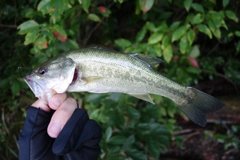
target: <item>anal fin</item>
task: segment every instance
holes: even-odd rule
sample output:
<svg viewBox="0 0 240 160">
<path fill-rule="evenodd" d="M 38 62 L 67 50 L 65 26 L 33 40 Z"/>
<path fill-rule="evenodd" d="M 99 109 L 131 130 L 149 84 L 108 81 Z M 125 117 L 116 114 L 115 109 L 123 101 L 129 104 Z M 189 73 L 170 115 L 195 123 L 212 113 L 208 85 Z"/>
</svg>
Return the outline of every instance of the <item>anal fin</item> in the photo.
<svg viewBox="0 0 240 160">
<path fill-rule="evenodd" d="M 142 100 L 149 102 L 153 104 L 155 104 L 149 94 L 128 94 Z"/>
</svg>

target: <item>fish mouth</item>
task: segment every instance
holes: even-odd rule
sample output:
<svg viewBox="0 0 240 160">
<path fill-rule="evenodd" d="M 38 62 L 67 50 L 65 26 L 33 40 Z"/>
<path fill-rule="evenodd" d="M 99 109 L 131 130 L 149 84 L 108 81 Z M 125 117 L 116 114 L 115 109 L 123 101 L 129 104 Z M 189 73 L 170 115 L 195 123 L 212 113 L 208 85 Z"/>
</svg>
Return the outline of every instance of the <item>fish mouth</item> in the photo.
<svg viewBox="0 0 240 160">
<path fill-rule="evenodd" d="M 75 83 L 78 79 L 79 75 L 78 77 L 78 70 L 79 69 L 75 68 L 73 78 L 71 83 L 69 84 L 71 85 Z"/>
<path fill-rule="evenodd" d="M 43 92 L 43 88 L 41 86 L 43 85 L 38 84 L 36 81 L 32 80 L 32 79 L 29 75 L 25 77 L 24 76 L 24 80 L 27 84 L 36 97 L 38 97 L 38 98 L 42 96 Z"/>
</svg>

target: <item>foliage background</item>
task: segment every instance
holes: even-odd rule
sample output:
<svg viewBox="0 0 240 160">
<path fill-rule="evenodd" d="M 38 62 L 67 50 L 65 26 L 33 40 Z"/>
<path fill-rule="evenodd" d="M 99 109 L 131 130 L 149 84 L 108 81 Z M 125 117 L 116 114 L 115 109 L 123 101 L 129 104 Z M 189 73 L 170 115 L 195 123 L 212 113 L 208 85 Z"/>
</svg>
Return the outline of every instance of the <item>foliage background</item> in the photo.
<svg viewBox="0 0 240 160">
<path fill-rule="evenodd" d="M 230 82 L 236 90 L 240 84 L 240 69 L 239 56 L 240 48 L 239 5 L 240 1 L 218 0 L 205 0 L 201 1 L 193 0 L 137 0 L 133 1 L 127 0 L 100 0 L 96 1 L 86 0 L 19 0 L 6 1 L 2 0 L 0 8 L 0 43 L 1 58 L 0 69 L 0 98 L 1 120 L 0 145 L 1 159 L 17 159 L 17 138 L 23 123 L 27 106 L 32 103 L 35 99 L 27 85 L 23 82 L 22 77 L 34 67 L 48 59 L 62 52 L 84 47 L 93 44 L 104 46 L 125 52 L 140 53 L 147 54 L 164 59 L 166 63 L 161 64 L 158 70 L 166 76 L 184 85 L 195 85 L 202 81 L 220 77 Z M 126 159 L 156 159 L 170 147 L 173 141 L 181 147 L 182 137 L 174 136 L 174 131 L 181 129 L 176 122 L 175 115 L 183 115 L 171 101 L 161 97 L 153 96 L 156 105 L 149 104 L 128 96 L 120 94 L 102 94 L 72 93 L 76 99 L 82 99 L 84 108 L 88 110 L 91 118 L 97 120 L 103 129 L 104 135 L 101 145 L 102 146 L 101 159 Z M 218 135 L 224 142 L 231 135 Z M 237 148 L 239 144 L 233 139 L 236 143 L 228 145 Z M 236 133 L 240 133 L 239 129 L 235 129 Z"/>
</svg>

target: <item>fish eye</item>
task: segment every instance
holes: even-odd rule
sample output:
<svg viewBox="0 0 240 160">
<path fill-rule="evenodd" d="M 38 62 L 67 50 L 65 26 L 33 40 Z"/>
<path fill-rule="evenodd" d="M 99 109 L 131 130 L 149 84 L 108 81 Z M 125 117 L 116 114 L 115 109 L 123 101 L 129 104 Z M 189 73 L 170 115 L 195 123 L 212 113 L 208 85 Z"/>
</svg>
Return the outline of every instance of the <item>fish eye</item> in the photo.
<svg viewBox="0 0 240 160">
<path fill-rule="evenodd" d="M 43 67 L 42 67 L 38 69 L 38 74 L 40 75 L 44 75 L 47 71 L 47 69 Z"/>
</svg>

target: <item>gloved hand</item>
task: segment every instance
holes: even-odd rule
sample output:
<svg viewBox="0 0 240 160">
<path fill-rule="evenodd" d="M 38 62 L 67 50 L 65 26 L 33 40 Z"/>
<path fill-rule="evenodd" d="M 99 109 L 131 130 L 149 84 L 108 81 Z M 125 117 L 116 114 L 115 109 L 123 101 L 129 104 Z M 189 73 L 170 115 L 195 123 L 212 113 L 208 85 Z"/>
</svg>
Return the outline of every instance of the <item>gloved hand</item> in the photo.
<svg viewBox="0 0 240 160">
<path fill-rule="evenodd" d="M 100 151 L 99 143 L 102 136 L 101 129 L 95 121 L 89 120 L 87 112 L 83 109 L 77 108 L 77 104 L 75 100 L 66 97 L 66 95 L 61 95 L 59 94 L 52 98 L 52 102 L 50 101 L 48 105 L 43 104 L 40 100 L 36 101 L 33 105 L 28 108 L 27 115 L 22 132 L 21 132 L 18 143 L 19 145 L 19 160 L 36 160 L 34 159 L 43 160 L 92 160 L 97 159 Z M 50 108 L 57 111 L 50 111 Z"/>
</svg>

